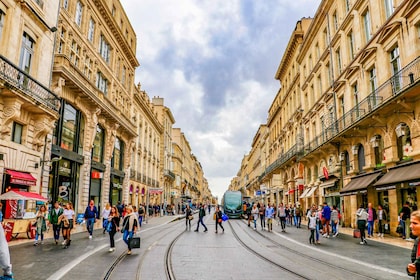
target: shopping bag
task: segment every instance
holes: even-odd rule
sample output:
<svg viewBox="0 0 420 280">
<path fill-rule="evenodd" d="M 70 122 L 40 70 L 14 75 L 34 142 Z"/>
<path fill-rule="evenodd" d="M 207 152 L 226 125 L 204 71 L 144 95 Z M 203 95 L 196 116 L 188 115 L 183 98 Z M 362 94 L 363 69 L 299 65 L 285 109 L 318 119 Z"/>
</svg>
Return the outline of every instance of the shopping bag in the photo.
<svg viewBox="0 0 420 280">
<path fill-rule="evenodd" d="M 229 218 L 224 212 L 222 215 L 222 219 L 223 221 L 227 221 Z"/>
<path fill-rule="evenodd" d="M 130 246 L 132 249 L 136 248 L 140 248 L 140 237 L 131 237 L 133 238 L 129 239 Z"/>
<path fill-rule="evenodd" d="M 360 238 L 361 237 L 361 233 L 359 229 L 354 229 L 353 232 L 353 237 L 356 238 Z"/>
</svg>

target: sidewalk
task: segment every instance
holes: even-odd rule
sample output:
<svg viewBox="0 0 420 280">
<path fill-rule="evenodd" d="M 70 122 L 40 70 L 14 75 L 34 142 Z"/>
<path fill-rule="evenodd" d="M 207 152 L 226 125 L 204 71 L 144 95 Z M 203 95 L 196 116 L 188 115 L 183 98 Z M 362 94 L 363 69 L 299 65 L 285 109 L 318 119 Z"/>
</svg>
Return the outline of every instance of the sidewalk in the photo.
<svg viewBox="0 0 420 280">
<path fill-rule="evenodd" d="M 377 233 L 374 233 L 374 236 L 370 238 L 367 238 L 368 243 L 370 241 L 368 240 L 384 243 L 391 245 L 400 247 L 411 250 L 414 244 L 414 240 L 410 241 L 405 240 L 399 237 L 395 237 L 388 234 L 387 234 L 383 237 L 377 237 Z M 338 230 L 339 234 L 344 234 L 348 235 L 353 236 L 353 228 L 339 226 Z M 307 221 L 303 219 L 302 220 L 301 224 L 307 226 Z M 367 229 L 366 231 L 366 237 L 367 235 Z"/>
<path fill-rule="evenodd" d="M 171 215 L 159 216 L 155 217 L 153 216 L 147 217 L 146 223 L 143 219 L 143 225 L 155 225 L 173 221 L 174 220 L 185 218 L 184 213 L 179 215 Z M 26 234 L 23 233 L 18 235 L 17 239 L 13 239 L 8 243 L 9 247 L 10 247 L 22 244 L 34 242 L 34 239 L 27 238 Z M 87 232 L 86 226 L 85 222 L 81 224 L 77 224 L 70 233 L 73 234 Z M 47 231 L 44 235 L 44 240 L 53 239 L 53 231 L 51 225 L 47 230 Z M 94 226 L 94 230 L 102 230 L 102 219 L 98 219 Z M 60 235 L 61 237 L 61 232 Z"/>
</svg>

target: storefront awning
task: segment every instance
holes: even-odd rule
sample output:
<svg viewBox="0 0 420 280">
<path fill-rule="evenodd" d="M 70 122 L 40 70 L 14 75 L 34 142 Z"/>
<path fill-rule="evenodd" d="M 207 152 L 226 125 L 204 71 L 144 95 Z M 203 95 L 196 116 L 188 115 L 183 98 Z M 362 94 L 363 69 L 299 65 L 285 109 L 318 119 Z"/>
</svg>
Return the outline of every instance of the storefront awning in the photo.
<svg viewBox="0 0 420 280">
<path fill-rule="evenodd" d="M 6 173 L 10 175 L 11 176 L 10 181 L 11 184 L 25 185 L 30 186 L 35 186 L 36 184 L 36 180 L 31 174 L 26 172 L 22 172 L 6 169 Z"/>
<path fill-rule="evenodd" d="M 16 191 L 12 190 L 0 195 L 0 200 L 30 200 L 41 201 L 45 202 L 49 200 L 45 198 L 44 197 L 37 193 L 20 191 Z"/>
<path fill-rule="evenodd" d="M 321 184 L 320 185 L 319 187 L 322 188 L 329 188 L 335 186 L 335 185 L 338 180 L 339 179 L 331 179 L 329 180 L 328 180 Z"/>
<path fill-rule="evenodd" d="M 312 187 L 308 192 L 306 195 L 306 197 L 311 197 L 317 188 L 318 187 Z"/>
<path fill-rule="evenodd" d="M 341 194 L 346 193 L 357 191 L 364 189 L 365 189 L 373 183 L 382 173 L 380 172 L 377 172 L 373 173 L 369 173 L 361 176 L 353 177 L 349 183 L 340 191 Z"/>
<path fill-rule="evenodd" d="M 420 162 L 415 162 L 417 163 L 412 163 L 399 166 L 392 168 L 390 168 L 388 172 L 374 184 L 375 187 L 384 186 L 390 185 L 403 182 L 408 182 L 420 179 Z"/>
<path fill-rule="evenodd" d="M 309 187 L 305 189 L 299 198 L 301 199 L 306 197 L 306 194 L 312 189 Z"/>
</svg>

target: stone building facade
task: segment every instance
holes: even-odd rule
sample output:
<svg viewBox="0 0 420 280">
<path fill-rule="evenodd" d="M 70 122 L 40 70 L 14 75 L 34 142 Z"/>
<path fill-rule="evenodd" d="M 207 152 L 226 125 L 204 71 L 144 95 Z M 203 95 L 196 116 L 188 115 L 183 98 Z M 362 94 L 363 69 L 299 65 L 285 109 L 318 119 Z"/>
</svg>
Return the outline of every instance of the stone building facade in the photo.
<svg viewBox="0 0 420 280">
<path fill-rule="evenodd" d="M 396 228 L 399 209 L 406 200 L 415 209 L 419 199 L 420 177 L 416 171 L 420 165 L 419 129 L 418 122 L 420 104 L 416 97 L 420 91 L 420 2 L 409 0 L 362 1 L 358 0 L 335 1 L 323 0 L 313 19 L 303 19 L 299 21 L 286 49 L 276 75 L 281 87 L 270 108 L 268 120 L 270 150 L 267 159 L 269 165 L 261 175 L 260 184 L 271 186 L 275 175 L 280 177 L 281 201 L 290 204 L 299 203 L 304 209 L 313 204 L 318 205 L 325 201 L 332 205 L 337 205 L 342 212 L 344 226 L 355 226 L 355 211 L 362 203 L 365 207 L 369 202 L 376 206 L 380 204 L 387 210 L 391 231 Z"/>
</svg>

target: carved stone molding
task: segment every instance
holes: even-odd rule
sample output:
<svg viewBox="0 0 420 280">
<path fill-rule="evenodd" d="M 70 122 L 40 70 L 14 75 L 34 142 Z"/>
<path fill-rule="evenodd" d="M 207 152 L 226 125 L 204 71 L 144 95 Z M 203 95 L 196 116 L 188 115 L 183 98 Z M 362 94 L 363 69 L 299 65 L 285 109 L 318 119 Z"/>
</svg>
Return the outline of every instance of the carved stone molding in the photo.
<svg viewBox="0 0 420 280">
<path fill-rule="evenodd" d="M 43 115 L 44 116 L 38 116 L 38 117 L 34 119 L 34 125 L 33 140 L 32 142 L 33 148 L 39 152 L 45 144 L 45 138 L 48 133 L 50 133 L 54 126 L 54 120 L 48 117 Z"/>
<path fill-rule="evenodd" d="M 11 128 L 10 124 L 14 121 L 12 120 L 19 118 L 21 114 L 21 106 L 24 102 L 21 101 L 16 98 L 9 98 L 11 99 L 6 99 L 4 104 L 2 120 L 1 131 L 1 138 L 4 139 L 10 136 L 11 136 Z"/>
</svg>

